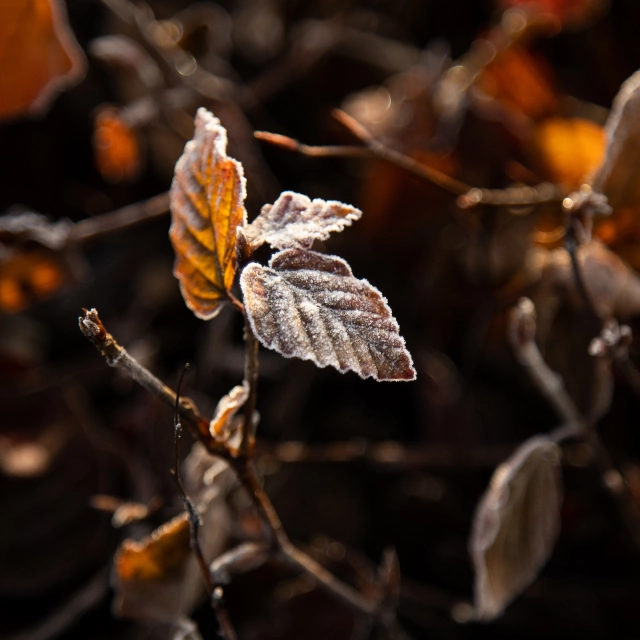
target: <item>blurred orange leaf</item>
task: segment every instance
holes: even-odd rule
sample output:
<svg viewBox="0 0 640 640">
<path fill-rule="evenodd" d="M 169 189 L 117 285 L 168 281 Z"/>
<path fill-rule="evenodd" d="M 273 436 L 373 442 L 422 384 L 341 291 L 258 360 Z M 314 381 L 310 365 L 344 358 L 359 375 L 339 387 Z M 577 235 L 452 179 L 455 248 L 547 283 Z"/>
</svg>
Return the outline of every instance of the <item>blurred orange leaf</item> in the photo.
<svg viewBox="0 0 640 640">
<path fill-rule="evenodd" d="M 190 528 L 188 514 L 184 512 L 155 530 L 151 535 L 138 542 L 127 539 L 122 544 L 115 557 L 115 569 L 122 582 L 141 581 L 158 581 L 175 571 L 181 570 L 190 552 Z"/>
<path fill-rule="evenodd" d="M 78 82 L 84 76 L 86 64 L 85 58 L 69 26 L 63 0 L 1 0 L 0 5 L 0 119 L 15 117 L 25 113 L 44 111 L 58 92 Z"/>
<path fill-rule="evenodd" d="M 96 116 L 94 123 L 94 135 L 93 142 L 95 163 L 100 173 L 106 181 L 116 183 L 122 181 L 133 181 L 139 176 L 142 165 L 142 159 L 139 139 L 135 132 L 121 115 L 119 108 L 108 106 L 102 108 Z"/>
<path fill-rule="evenodd" d="M 177 163 L 171 190 L 171 203 L 172 221 L 170 236 L 176 255 L 174 274 L 179 280 L 182 294 L 188 307 L 200 318 L 207 320 L 217 315 L 233 284 L 236 270 L 236 228 L 246 223 L 246 211 L 243 203 L 246 196 L 245 180 L 242 165 L 226 155 L 227 133 L 220 121 L 204 108 L 200 108 L 196 116 L 194 137 L 186 146 L 183 154 Z"/>
<path fill-rule="evenodd" d="M 540 173 L 553 182 L 561 183 L 568 189 L 574 189 L 581 185 L 601 163 L 605 149 L 605 134 L 603 128 L 590 121 L 581 119 L 568 119 L 555 117 L 544 120 L 537 128 L 532 138 L 530 151 L 540 168 Z"/>
<path fill-rule="evenodd" d="M 6 261 L 0 264 L 0 313 L 17 313 L 27 308 L 33 303 L 49 296 L 61 286 L 67 278 L 64 269 L 54 257 L 45 251 L 32 251 L 25 253 L 13 255 Z"/>
<path fill-rule="evenodd" d="M 552 74 L 543 61 L 521 47 L 513 47 L 508 49 L 495 58 L 486 68 L 479 79 L 479 87 L 488 95 L 497 99 L 506 106 L 533 119 L 538 119 L 551 114 L 557 109 L 557 96 L 553 84 Z"/>
<path fill-rule="evenodd" d="M 605 0 L 501 0 L 500 4 L 505 8 L 514 7 L 534 6 L 538 7 L 541 12 L 549 14 L 560 21 L 563 26 L 578 26 L 585 22 L 597 16 L 608 4 Z"/>
</svg>

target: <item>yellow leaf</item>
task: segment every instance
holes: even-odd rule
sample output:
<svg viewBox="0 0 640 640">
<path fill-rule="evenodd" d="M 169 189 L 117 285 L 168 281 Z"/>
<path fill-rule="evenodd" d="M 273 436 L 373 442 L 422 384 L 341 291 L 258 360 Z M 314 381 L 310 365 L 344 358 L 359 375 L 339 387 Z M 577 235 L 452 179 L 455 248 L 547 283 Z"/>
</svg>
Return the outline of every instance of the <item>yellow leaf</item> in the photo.
<svg viewBox="0 0 640 640">
<path fill-rule="evenodd" d="M 246 196 L 245 180 L 242 165 L 226 155 L 227 134 L 217 118 L 204 108 L 200 108 L 196 116 L 194 137 L 186 146 L 183 154 L 177 163 L 171 190 L 171 203 L 172 221 L 170 236 L 176 255 L 174 274 L 179 280 L 182 294 L 188 307 L 200 318 L 207 320 L 217 315 L 233 284 L 236 270 L 236 228 L 246 224 L 246 211 L 243 204 Z"/>
<path fill-rule="evenodd" d="M 84 55 L 77 43 L 68 24 L 63 0 L 1 0 L 0 5 L 0 119 L 15 117 L 27 112 L 43 111 L 59 91 L 79 81 L 84 74 L 86 66 Z"/>
</svg>

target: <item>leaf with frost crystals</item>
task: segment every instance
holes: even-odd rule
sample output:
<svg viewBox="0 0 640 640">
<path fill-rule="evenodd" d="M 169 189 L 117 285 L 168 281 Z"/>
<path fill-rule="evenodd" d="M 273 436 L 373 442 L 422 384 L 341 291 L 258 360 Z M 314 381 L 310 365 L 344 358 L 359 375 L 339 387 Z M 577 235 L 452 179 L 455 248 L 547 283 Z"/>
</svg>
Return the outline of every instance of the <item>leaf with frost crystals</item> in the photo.
<svg viewBox="0 0 640 640">
<path fill-rule="evenodd" d="M 210 431 L 214 438 L 221 439 L 228 437 L 230 424 L 235 415 L 244 404 L 249 396 L 249 386 L 247 382 L 243 380 L 243 384 L 235 387 L 219 401 L 210 424 Z"/>
<path fill-rule="evenodd" d="M 333 366 L 342 372 L 353 370 L 363 378 L 372 377 L 378 380 L 414 380 L 416 375 L 411 358 L 399 333 L 399 328 L 382 294 L 365 280 L 359 280 L 354 277 L 348 264 L 340 258 L 302 249 L 288 249 L 273 255 L 268 268 L 252 262 L 242 272 L 240 280 L 248 316 L 253 330 L 263 345 L 277 351 L 286 357 L 296 357 L 313 361 L 320 367 Z"/>
<path fill-rule="evenodd" d="M 535 578 L 551 553 L 560 529 L 560 509 L 562 498 L 562 488 L 559 470 L 558 446 L 545 436 L 535 436 L 524 442 L 494 473 L 489 486 L 476 511 L 470 542 L 470 550 L 475 570 L 475 611 L 478 619 L 488 621 L 498 617 L 513 598 L 523 591 Z"/>
<path fill-rule="evenodd" d="M 605 129 L 608 139 L 604 159 L 592 182 L 592 186 L 595 191 L 605 194 L 614 210 L 626 206 L 640 205 L 640 181 L 638 177 L 638 165 L 640 161 L 640 71 L 636 71 L 622 85 L 614 101 Z"/>
<path fill-rule="evenodd" d="M 354 221 L 359 219 L 362 214 L 360 210 L 337 201 L 327 201 L 320 199 L 310 200 L 307 196 L 286 190 L 278 198 L 273 205 L 265 205 L 256 219 L 242 231 L 254 249 L 267 242 L 274 248 L 281 249 L 296 247 L 310 248 L 314 240 L 326 240 L 331 232 L 340 232 Z"/>
<path fill-rule="evenodd" d="M 222 303 L 228 300 L 228 293 L 232 287 L 236 270 L 236 229 L 246 223 L 246 212 L 243 204 L 246 197 L 245 179 L 242 164 L 226 155 L 227 131 L 207 109 L 200 108 L 196 114 L 194 138 L 186 144 L 184 152 L 177 163 L 170 193 L 172 221 L 169 235 L 176 254 L 174 274 L 179 280 L 181 292 L 188 307 L 201 319 L 209 320 L 219 313 Z"/>
</svg>

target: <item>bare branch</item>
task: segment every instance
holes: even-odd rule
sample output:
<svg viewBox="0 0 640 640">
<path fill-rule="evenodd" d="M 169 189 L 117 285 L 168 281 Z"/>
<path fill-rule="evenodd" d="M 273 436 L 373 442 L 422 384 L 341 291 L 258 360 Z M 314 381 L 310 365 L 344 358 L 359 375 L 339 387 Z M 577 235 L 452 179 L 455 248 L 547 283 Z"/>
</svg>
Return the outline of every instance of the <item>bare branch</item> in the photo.
<svg viewBox="0 0 640 640">
<path fill-rule="evenodd" d="M 107 332 L 99 317 L 96 309 L 87 310 L 83 308 L 83 315 L 79 317 L 79 327 L 83 334 L 89 339 L 105 358 L 109 366 L 119 368 L 125 372 L 139 384 L 158 397 L 166 404 L 173 408 L 177 400 L 177 395 L 154 375 L 141 365 L 121 346 L 116 342 L 112 335 Z M 184 397 L 179 404 L 179 414 L 187 423 L 197 438 L 204 442 L 209 450 L 217 451 L 220 447 L 212 438 L 209 432 L 209 422 L 203 417 L 190 399 Z"/>
</svg>

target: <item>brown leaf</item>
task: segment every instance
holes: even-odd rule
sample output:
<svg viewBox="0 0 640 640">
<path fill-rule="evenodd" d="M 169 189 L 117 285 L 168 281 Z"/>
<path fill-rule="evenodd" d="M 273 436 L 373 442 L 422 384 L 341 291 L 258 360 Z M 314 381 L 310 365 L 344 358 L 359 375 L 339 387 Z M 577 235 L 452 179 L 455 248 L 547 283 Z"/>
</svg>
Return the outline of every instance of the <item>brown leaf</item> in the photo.
<svg viewBox="0 0 640 640">
<path fill-rule="evenodd" d="M 65 6 L 62 0 L 3 0 L 0 4 L 0 119 L 12 118 L 27 113 L 35 113 L 45 111 L 58 92 L 76 83 L 84 76 L 86 65 L 84 54 L 78 45 L 68 23 Z"/>
<path fill-rule="evenodd" d="M 559 467 L 558 447 L 545 436 L 536 436 L 524 442 L 511 457 L 496 469 L 486 492 L 480 502 L 475 515 L 470 542 L 470 550 L 475 570 L 475 611 L 478 619 L 489 621 L 499 616 L 507 605 L 533 581 L 551 553 L 559 532 L 562 489 Z"/>
<path fill-rule="evenodd" d="M 378 380 L 414 380 L 416 373 L 398 326 L 382 294 L 365 280 L 359 280 L 354 277 L 348 264 L 342 259 L 302 249 L 287 249 L 273 256 L 267 268 L 255 263 L 248 265 L 241 274 L 241 284 L 247 312 L 253 329 L 263 345 L 277 351 L 286 357 L 296 357 L 313 361 L 320 367 L 331 365 L 343 372 L 351 369 L 364 378 L 373 377 Z"/>
<path fill-rule="evenodd" d="M 196 561 L 190 550 L 190 529 L 187 514 L 182 513 L 140 541 L 124 540 L 114 559 L 113 584 L 116 595 L 114 609 L 117 615 L 148 621 L 181 632 L 182 637 L 200 638 L 194 624 L 188 617 L 204 592 L 204 584 Z M 207 562 L 218 556 L 224 547 L 227 537 L 226 524 L 229 518 L 226 496 L 234 480 L 226 463 L 208 454 L 201 444 L 196 443 L 183 465 L 183 479 L 186 492 L 194 502 L 202 521 L 199 538 L 202 551 Z"/>
<path fill-rule="evenodd" d="M 362 212 L 354 207 L 335 201 L 325 201 L 321 199 L 310 200 L 307 196 L 286 190 L 281 194 L 273 205 L 265 205 L 256 219 L 242 231 L 254 249 L 267 242 L 274 248 L 281 249 L 297 247 L 311 248 L 314 240 L 327 240 L 331 232 L 339 232 L 361 217 Z"/>
<path fill-rule="evenodd" d="M 604 159 L 591 184 L 595 191 L 605 194 L 614 210 L 624 206 L 636 206 L 640 204 L 640 182 L 638 178 L 638 164 L 640 160 L 640 72 L 636 72 L 623 83 L 614 101 L 605 129 L 608 139 Z"/>
<path fill-rule="evenodd" d="M 172 220 L 170 236 L 176 255 L 174 274 L 179 280 L 181 291 L 187 305 L 199 318 L 207 320 L 217 315 L 233 284 L 236 268 L 236 228 L 246 223 L 246 213 L 243 203 L 246 197 L 245 180 L 242 165 L 226 155 L 227 133 L 216 117 L 201 107 L 196 114 L 194 138 L 185 146 L 184 153 L 178 161 L 171 189 L 171 204 Z"/>
<path fill-rule="evenodd" d="M 224 438 L 229 436 L 229 427 L 232 420 L 239 409 L 243 406 L 247 399 L 249 394 L 249 386 L 247 382 L 243 380 L 243 384 L 235 387 L 219 401 L 210 424 L 210 432 L 216 438 Z"/>
<path fill-rule="evenodd" d="M 103 178 L 110 182 L 133 181 L 139 176 L 142 166 L 142 158 L 139 137 L 122 116 L 118 108 L 111 106 L 107 106 L 100 109 L 94 121 L 94 132 L 93 143 L 95 164 Z"/>
</svg>

